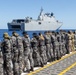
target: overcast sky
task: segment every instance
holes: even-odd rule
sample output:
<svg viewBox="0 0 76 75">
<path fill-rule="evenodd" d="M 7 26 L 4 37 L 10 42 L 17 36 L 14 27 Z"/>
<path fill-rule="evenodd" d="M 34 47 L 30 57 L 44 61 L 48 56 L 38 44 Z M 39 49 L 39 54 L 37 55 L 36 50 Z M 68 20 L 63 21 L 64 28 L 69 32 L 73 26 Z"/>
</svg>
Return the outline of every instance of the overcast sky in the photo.
<svg viewBox="0 0 76 75">
<path fill-rule="evenodd" d="M 42 6 L 44 10 L 44 13 L 48 12 L 52 13 L 50 12 L 53 12 L 55 17 L 56 17 L 56 19 L 62 22 L 63 22 L 63 26 L 60 28 L 65 29 L 76 29 L 76 0 L 0 0 L 0 29 L 6 29 L 7 27 L 7 23 L 12 21 L 14 19 L 21 19 L 26 17 L 29 16 L 35 19 L 37 19 L 38 16 L 41 8 Z"/>
</svg>

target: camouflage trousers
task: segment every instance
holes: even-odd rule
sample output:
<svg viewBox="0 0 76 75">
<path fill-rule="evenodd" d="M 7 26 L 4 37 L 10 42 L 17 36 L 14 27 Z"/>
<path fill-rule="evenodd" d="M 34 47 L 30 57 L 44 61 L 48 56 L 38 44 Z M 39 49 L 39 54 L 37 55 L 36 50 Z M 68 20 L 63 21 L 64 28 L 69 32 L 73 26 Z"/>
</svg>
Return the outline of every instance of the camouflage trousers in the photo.
<svg viewBox="0 0 76 75">
<path fill-rule="evenodd" d="M 30 70 L 30 62 L 29 57 L 30 53 L 30 49 L 31 48 L 27 47 L 25 48 L 24 49 L 24 69 L 26 67 L 27 70 Z"/>
<path fill-rule="evenodd" d="M 54 47 L 54 54 L 55 60 L 60 58 L 61 57 L 59 48 L 59 44 L 55 44 Z"/>
<path fill-rule="evenodd" d="M 76 40 L 74 40 L 74 49 L 76 52 Z"/>
<path fill-rule="evenodd" d="M 31 48 L 29 56 L 30 66 L 31 67 L 33 68 L 34 66 L 33 54 L 33 52 L 32 48 Z"/>
<path fill-rule="evenodd" d="M 1 54 L 0 54 L 0 75 L 4 75 L 4 70 L 3 70 L 4 68 L 3 67 L 4 60 L 3 60 L 3 55 L 1 56 Z M 1 52 L 0 52 L 1 53 Z"/>
<path fill-rule="evenodd" d="M 52 62 L 54 58 L 54 56 L 53 45 L 51 43 L 50 46 L 50 53 L 49 51 L 51 58 Z"/>
<path fill-rule="evenodd" d="M 3 64 L 0 63 L 0 75 L 4 75 L 3 68 Z"/>
<path fill-rule="evenodd" d="M 59 47 L 60 55 L 63 56 L 62 44 L 63 43 L 59 43 Z"/>
<path fill-rule="evenodd" d="M 74 49 L 74 39 L 72 39 L 72 51 L 76 51 Z"/>
<path fill-rule="evenodd" d="M 20 59 L 18 59 L 19 53 L 17 49 L 15 51 L 14 49 L 13 58 L 13 69 L 14 75 L 19 75 L 19 64 L 18 60 Z"/>
<path fill-rule="evenodd" d="M 19 72 L 19 63 L 17 62 L 15 62 L 14 61 L 13 66 L 14 75 L 20 75 Z"/>
<path fill-rule="evenodd" d="M 47 60 L 50 61 L 51 61 L 51 57 L 50 53 L 51 47 L 50 49 L 50 44 L 46 44 L 46 50 Z"/>
<path fill-rule="evenodd" d="M 72 52 L 72 40 L 69 40 L 68 44 L 68 48 L 69 52 Z"/>
<path fill-rule="evenodd" d="M 39 52 L 43 62 L 45 65 L 47 63 L 47 59 L 46 50 L 46 46 L 40 46 L 39 48 Z"/>
<path fill-rule="evenodd" d="M 13 71 L 12 68 L 13 70 L 12 65 L 11 54 L 9 53 L 5 53 L 4 56 L 4 67 L 5 75 L 13 75 Z"/>
<path fill-rule="evenodd" d="M 21 75 L 22 71 L 23 73 L 24 64 L 23 55 L 19 55 L 18 64 L 19 62 L 18 66 L 19 64 L 19 75 Z"/>
<path fill-rule="evenodd" d="M 67 52 L 65 47 L 65 43 L 63 42 L 61 43 L 62 49 L 62 56 L 66 54 Z"/>
<path fill-rule="evenodd" d="M 41 64 L 43 64 L 42 58 L 40 56 L 39 51 L 37 47 L 33 47 L 33 56 L 34 62 L 34 66 L 41 66 Z"/>
</svg>

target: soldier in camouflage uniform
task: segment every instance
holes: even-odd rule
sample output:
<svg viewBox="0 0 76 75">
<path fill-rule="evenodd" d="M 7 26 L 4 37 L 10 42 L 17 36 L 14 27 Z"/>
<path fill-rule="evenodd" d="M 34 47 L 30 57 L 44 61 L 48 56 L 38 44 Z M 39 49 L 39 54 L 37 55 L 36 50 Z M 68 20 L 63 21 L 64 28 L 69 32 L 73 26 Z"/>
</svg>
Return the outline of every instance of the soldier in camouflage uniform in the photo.
<svg viewBox="0 0 76 75">
<path fill-rule="evenodd" d="M 22 37 L 18 36 L 20 35 L 16 33 L 15 35 L 17 38 L 17 47 L 19 52 L 18 55 L 18 59 L 19 71 L 19 75 L 21 75 L 21 74 L 23 71 L 23 62 L 24 64 L 23 57 L 24 57 L 23 54 L 23 44 Z"/>
<path fill-rule="evenodd" d="M 66 54 L 69 54 L 70 53 L 69 48 L 69 38 L 68 34 L 70 33 L 66 32 L 65 35 L 65 44 L 66 50 Z"/>
<path fill-rule="evenodd" d="M 51 38 L 52 40 L 53 50 L 54 56 L 54 60 L 60 59 L 59 58 L 60 54 L 59 53 L 59 43 L 58 42 L 56 33 L 53 31 L 52 34 Z"/>
<path fill-rule="evenodd" d="M 8 34 L 9 33 L 4 33 L 3 35 L 4 39 L 2 43 L 2 46 L 4 58 L 4 68 L 5 74 L 3 75 L 13 75 L 12 66 L 11 51 L 11 47 L 10 38 Z"/>
<path fill-rule="evenodd" d="M 32 56 L 32 51 L 30 43 L 30 40 L 28 36 L 27 32 L 23 32 L 23 41 L 24 53 L 24 63 L 25 65 L 24 66 L 26 66 L 27 72 L 30 72 L 30 70 L 33 71 L 34 64 Z M 24 67 L 24 68 L 25 68 L 26 67 Z"/>
<path fill-rule="evenodd" d="M 52 34 L 49 30 L 48 33 L 48 35 L 50 39 L 49 42 L 50 40 L 50 52 L 49 52 L 51 57 L 51 61 L 53 61 L 54 57 L 53 47 L 52 42 L 52 37 L 51 39 Z"/>
<path fill-rule="evenodd" d="M 47 64 L 47 58 L 46 51 L 45 40 L 42 34 L 40 32 L 39 35 L 39 41 L 38 39 L 39 43 L 39 52 L 41 57 L 44 64 Z"/>
<path fill-rule="evenodd" d="M 4 75 L 3 66 L 4 63 L 3 58 L 3 54 L 1 46 L 1 41 L 0 44 L 0 75 Z"/>
<path fill-rule="evenodd" d="M 48 36 L 48 32 L 45 32 L 44 35 L 46 48 L 47 59 L 50 63 L 51 59 L 51 57 L 50 52 L 51 48 L 50 44 L 51 46 L 51 39 L 49 35 Z"/>
<path fill-rule="evenodd" d="M 65 42 L 65 35 L 63 31 L 61 29 L 60 33 L 61 37 L 61 41 L 62 51 L 62 56 L 66 54 Z"/>
<path fill-rule="evenodd" d="M 71 31 L 68 31 L 68 49 L 70 53 L 72 50 L 72 42 Z"/>
<path fill-rule="evenodd" d="M 74 48 L 76 52 L 76 31 L 74 31 Z"/>
<path fill-rule="evenodd" d="M 54 51 L 54 55 L 55 59 L 56 60 L 60 59 L 60 54 L 59 47 L 59 43 L 57 37 L 57 33 L 55 33 L 57 32 L 53 33 L 52 38 L 53 42 L 52 40 L 53 44 L 54 49 L 53 47 Z"/>
<path fill-rule="evenodd" d="M 57 45 L 58 49 L 57 47 L 58 51 L 58 58 L 59 60 L 62 56 L 62 51 L 63 53 L 62 48 L 61 36 L 59 32 L 58 31 L 56 36 L 57 38 L 57 42 L 58 44 Z"/>
<path fill-rule="evenodd" d="M 31 40 L 31 44 L 33 51 L 33 56 L 34 62 L 34 66 L 39 66 L 43 67 L 44 66 L 43 63 L 42 58 L 40 56 L 38 47 L 39 43 L 38 41 L 38 37 L 36 33 L 33 33 L 33 38 Z"/>
<path fill-rule="evenodd" d="M 12 48 L 12 56 L 13 68 L 14 75 L 19 75 L 19 61 L 18 63 L 19 56 L 18 58 L 19 54 L 19 53 L 17 45 L 17 39 L 16 32 L 12 32 L 11 42 Z"/>
<path fill-rule="evenodd" d="M 72 44 L 72 51 L 74 51 L 74 34 L 71 30 L 71 34 Z"/>
<path fill-rule="evenodd" d="M 72 46 L 71 35 L 70 31 L 69 30 L 67 34 L 66 32 L 66 39 L 65 37 L 66 41 L 66 45 L 67 53 L 68 55 L 72 50 Z"/>
</svg>

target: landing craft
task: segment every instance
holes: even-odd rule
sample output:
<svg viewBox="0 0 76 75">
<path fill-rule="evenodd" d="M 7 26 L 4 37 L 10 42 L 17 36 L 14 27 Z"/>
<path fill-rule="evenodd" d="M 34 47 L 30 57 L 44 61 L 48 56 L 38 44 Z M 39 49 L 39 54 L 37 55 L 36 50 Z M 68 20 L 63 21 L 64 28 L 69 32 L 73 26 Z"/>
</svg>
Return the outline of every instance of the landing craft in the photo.
<svg viewBox="0 0 76 75">
<path fill-rule="evenodd" d="M 59 29 L 62 25 L 62 22 L 59 22 L 59 21 L 55 19 L 55 17 L 53 13 L 45 13 L 44 15 L 43 10 L 42 8 L 41 10 L 37 20 L 32 19 L 31 17 L 27 17 L 24 19 L 15 19 L 10 23 L 6 24 L 8 25 L 8 29 L 13 31 L 13 30 L 17 31 L 15 30 L 24 31 L 44 31 L 51 30 L 55 30 Z"/>
</svg>

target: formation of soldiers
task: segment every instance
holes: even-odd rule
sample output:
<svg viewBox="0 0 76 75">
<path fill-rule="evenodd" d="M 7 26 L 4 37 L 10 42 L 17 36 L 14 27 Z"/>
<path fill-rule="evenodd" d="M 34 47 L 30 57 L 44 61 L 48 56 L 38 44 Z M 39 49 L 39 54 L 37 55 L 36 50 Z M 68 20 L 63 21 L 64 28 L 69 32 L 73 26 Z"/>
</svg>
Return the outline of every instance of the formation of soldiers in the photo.
<svg viewBox="0 0 76 75">
<path fill-rule="evenodd" d="M 65 54 L 69 54 L 71 52 L 76 50 L 76 31 L 72 32 L 73 31 L 69 31 L 67 32 L 62 30 L 58 32 L 51 31 L 53 32 L 47 31 L 43 33 L 45 34 L 38 33 L 40 34 L 33 33 L 33 36 L 31 40 L 29 36 L 27 33 L 28 32 L 23 32 L 23 34 L 22 32 L 23 36 L 21 36 L 17 33 L 16 32 L 12 32 L 12 36 L 10 37 L 6 31 L 3 35 L 3 39 L 4 38 L 2 42 L 0 44 L 0 75 L 21 75 L 22 72 L 27 72 L 29 73 L 30 71 L 34 71 L 34 67 L 42 67 L 48 63 L 46 62 L 53 62 L 53 61 L 61 59 L 61 57 L 65 55 Z"/>
</svg>

